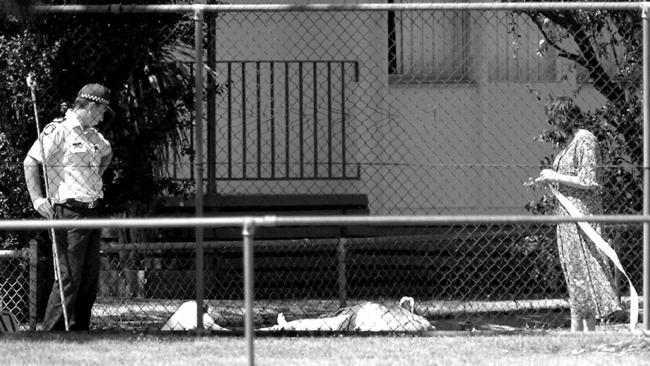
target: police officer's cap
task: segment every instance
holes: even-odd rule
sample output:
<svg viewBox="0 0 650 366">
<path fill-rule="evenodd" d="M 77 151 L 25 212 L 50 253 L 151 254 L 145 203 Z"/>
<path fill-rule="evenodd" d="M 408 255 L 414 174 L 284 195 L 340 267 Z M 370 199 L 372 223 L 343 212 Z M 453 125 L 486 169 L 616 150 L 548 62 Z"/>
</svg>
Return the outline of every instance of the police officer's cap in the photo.
<svg viewBox="0 0 650 366">
<path fill-rule="evenodd" d="M 82 98 L 99 104 L 103 104 L 107 107 L 107 111 L 110 113 L 111 117 L 114 113 L 113 109 L 110 106 L 110 90 L 106 87 L 100 84 L 87 84 L 80 90 L 78 94 L 78 98 Z"/>
</svg>

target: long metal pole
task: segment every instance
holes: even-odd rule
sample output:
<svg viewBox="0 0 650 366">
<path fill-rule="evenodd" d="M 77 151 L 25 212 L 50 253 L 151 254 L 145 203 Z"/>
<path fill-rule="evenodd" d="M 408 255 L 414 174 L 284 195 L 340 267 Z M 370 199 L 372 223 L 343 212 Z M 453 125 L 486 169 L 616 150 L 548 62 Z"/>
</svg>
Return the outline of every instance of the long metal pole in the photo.
<svg viewBox="0 0 650 366">
<path fill-rule="evenodd" d="M 27 83 L 30 88 L 36 126 L 37 136 L 40 146 L 42 160 L 42 168 L 45 193 L 45 198 L 49 200 L 49 190 L 50 192 L 48 169 L 41 132 L 38 111 L 36 96 L 36 83 L 34 79 L 34 75 L 30 73 L 27 78 Z M 56 239 L 56 233 L 53 226 L 49 230 L 52 241 L 52 250 L 54 271 L 55 279 L 58 284 L 60 298 L 64 321 L 65 330 L 69 332 L 69 320 L 67 312 L 63 288 L 59 258 L 58 247 Z"/>
<path fill-rule="evenodd" d="M 254 264 L 253 255 L 253 238 L 255 226 L 253 220 L 245 220 L 243 226 L 242 232 L 244 259 L 243 257 L 244 271 L 244 292 L 245 314 L 245 335 L 247 347 L 247 359 L 250 366 L 254 365 L 254 332 L 253 315 L 254 293 L 254 272 L 253 268 Z"/>
<path fill-rule="evenodd" d="M 650 99 L 648 95 L 650 80 L 650 21 L 648 18 L 648 3 L 643 3 L 642 8 L 643 38 L 643 214 L 647 216 L 650 212 L 650 145 L 649 141 L 650 135 Z M 644 221 L 643 228 L 643 324 L 645 330 L 650 332 L 650 223 Z"/>
<path fill-rule="evenodd" d="M 195 157 L 194 161 L 195 165 L 195 213 L 198 218 L 203 217 L 203 105 L 203 14 L 203 10 L 198 10 L 194 12 L 195 30 L 195 129 Z M 203 330 L 204 326 L 203 321 L 204 287 L 204 252 L 203 243 L 204 227 L 196 227 L 195 231 L 196 247 L 196 291 L 197 313 L 197 330 Z"/>
</svg>

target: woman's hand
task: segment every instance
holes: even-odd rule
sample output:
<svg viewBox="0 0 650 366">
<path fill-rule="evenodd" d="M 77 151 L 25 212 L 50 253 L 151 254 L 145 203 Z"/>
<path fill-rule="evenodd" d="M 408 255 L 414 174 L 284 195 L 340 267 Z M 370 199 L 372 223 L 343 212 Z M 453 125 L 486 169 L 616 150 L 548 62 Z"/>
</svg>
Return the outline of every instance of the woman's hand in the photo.
<svg viewBox="0 0 650 366">
<path fill-rule="evenodd" d="M 557 182 L 559 179 L 559 174 L 555 171 L 551 169 L 543 169 L 540 173 L 540 174 L 535 180 L 536 183 L 547 183 L 545 184 Z"/>
</svg>

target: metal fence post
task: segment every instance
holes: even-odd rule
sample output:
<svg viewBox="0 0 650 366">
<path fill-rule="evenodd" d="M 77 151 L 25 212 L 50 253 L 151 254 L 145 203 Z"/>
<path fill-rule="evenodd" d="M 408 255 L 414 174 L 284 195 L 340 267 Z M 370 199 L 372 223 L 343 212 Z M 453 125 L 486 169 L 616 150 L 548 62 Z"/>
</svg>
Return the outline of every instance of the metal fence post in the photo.
<svg viewBox="0 0 650 366">
<path fill-rule="evenodd" d="M 648 93 L 650 81 L 650 45 L 650 26 L 648 16 L 648 2 L 643 2 L 642 7 L 643 39 L 643 216 L 650 214 L 650 191 L 649 187 L 650 183 L 650 144 L 648 140 L 650 139 L 650 98 L 648 98 Z M 650 237 L 650 223 L 644 221 L 643 226 L 643 319 L 645 331 L 650 331 Z"/>
<path fill-rule="evenodd" d="M 243 244 L 244 286 L 245 320 L 245 335 L 247 347 L 247 355 L 248 365 L 254 365 L 254 331 L 253 316 L 254 294 L 254 269 L 253 250 L 254 222 L 249 219 L 245 219 L 242 231 Z"/>
<path fill-rule="evenodd" d="M 347 284 L 346 261 L 346 249 L 347 251 L 346 245 L 347 241 L 346 238 L 339 238 L 337 248 L 338 285 L 339 303 L 339 307 L 345 307 L 347 302 Z"/>
<path fill-rule="evenodd" d="M 37 316 L 37 304 L 38 282 L 38 242 L 35 240 L 30 240 L 29 245 L 29 326 L 32 331 L 36 330 Z"/>
<path fill-rule="evenodd" d="M 196 217 L 203 217 L 203 139 L 202 135 L 203 131 L 203 17 L 204 13 L 201 8 L 197 8 L 194 13 L 195 29 L 195 129 L 195 180 L 195 211 Z M 203 239 L 204 231 L 203 227 L 195 227 L 196 247 L 196 285 L 197 319 L 197 330 L 201 330 L 204 328 L 203 319 L 204 288 L 204 256 Z"/>
<path fill-rule="evenodd" d="M 216 144 L 216 125 L 217 121 L 216 100 L 217 93 L 216 70 L 216 13 L 210 11 L 207 15 L 207 66 L 210 71 L 207 77 L 207 123 L 206 130 L 207 134 L 206 138 L 207 142 L 207 190 L 208 194 L 212 194 L 216 193 Z M 216 4 L 216 0 L 208 0 L 207 4 Z"/>
</svg>

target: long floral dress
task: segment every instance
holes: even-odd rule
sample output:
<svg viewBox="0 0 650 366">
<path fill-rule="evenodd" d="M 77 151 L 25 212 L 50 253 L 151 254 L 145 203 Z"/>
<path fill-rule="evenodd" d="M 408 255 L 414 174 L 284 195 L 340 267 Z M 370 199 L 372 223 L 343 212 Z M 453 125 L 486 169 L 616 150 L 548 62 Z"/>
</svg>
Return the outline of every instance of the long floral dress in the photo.
<svg viewBox="0 0 650 366">
<path fill-rule="evenodd" d="M 593 317 L 601 319 L 616 311 L 621 309 L 615 289 L 612 271 L 607 258 L 575 223 L 559 223 L 557 227 L 557 240 L 560 260 L 567 284 L 572 317 L 581 318 Z M 602 214 L 602 202 L 600 194 L 600 153 L 595 136 L 588 131 L 579 129 L 573 139 L 556 157 L 552 168 L 559 173 L 577 177 L 581 183 L 591 188 L 583 189 L 561 184 L 556 188 L 569 199 L 583 215 Z M 560 215 L 569 215 L 563 206 L 557 202 L 555 214 Z M 600 234 L 601 229 L 599 224 L 592 222 L 592 226 Z"/>
</svg>

